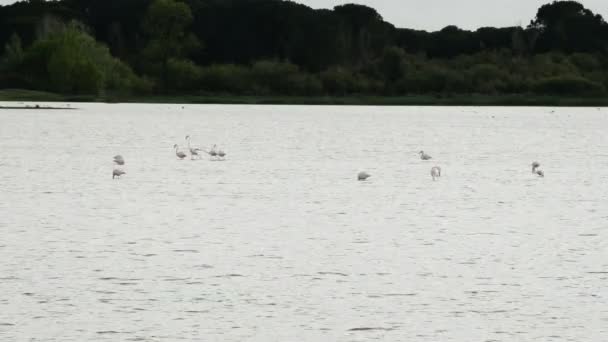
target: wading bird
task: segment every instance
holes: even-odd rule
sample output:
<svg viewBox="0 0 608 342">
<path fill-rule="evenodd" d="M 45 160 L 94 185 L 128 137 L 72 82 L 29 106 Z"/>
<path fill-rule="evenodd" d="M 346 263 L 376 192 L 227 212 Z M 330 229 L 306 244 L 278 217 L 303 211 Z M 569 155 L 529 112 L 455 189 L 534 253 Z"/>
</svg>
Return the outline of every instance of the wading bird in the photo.
<svg viewBox="0 0 608 342">
<path fill-rule="evenodd" d="M 200 159 L 201 157 L 200 152 L 199 154 L 200 149 L 196 148 L 192 148 L 190 144 L 190 137 L 188 134 L 185 138 L 186 142 L 187 141 L 189 152 L 190 150 L 191 156 L 191 160 L 193 160 L 195 156 Z"/>
<path fill-rule="evenodd" d="M 365 172 L 360 172 L 358 175 L 358 180 L 360 181 L 364 181 L 368 179 L 368 178 L 372 176 L 371 175 Z"/>
<path fill-rule="evenodd" d="M 544 172 L 542 170 L 538 169 L 540 167 L 540 163 L 539 163 L 535 161 L 535 162 L 532 163 L 532 173 L 534 173 L 541 177 L 544 177 Z"/>
<path fill-rule="evenodd" d="M 206 152 L 210 155 L 210 159 L 217 158 L 218 154 L 218 152 L 216 150 L 216 145 L 214 144 L 211 150 Z"/>
<path fill-rule="evenodd" d="M 124 165 L 125 163 L 124 159 L 121 155 L 117 155 L 113 157 L 113 159 L 114 163 L 118 165 Z"/>
<path fill-rule="evenodd" d="M 420 154 L 420 158 L 423 160 L 428 160 L 432 159 L 432 157 L 424 152 L 425 151 L 420 151 L 419 154 Z"/>
<path fill-rule="evenodd" d="M 441 176 L 441 168 L 437 166 L 435 166 L 431 169 L 430 173 L 432 177 L 433 181 L 434 181 Z"/>
<path fill-rule="evenodd" d="M 174 147 L 176 156 L 181 160 L 185 158 L 187 155 L 179 150 L 179 148 L 177 144 L 176 144 L 172 147 Z"/>
<path fill-rule="evenodd" d="M 226 155 L 226 153 L 221 149 L 220 148 L 217 152 L 217 156 L 222 160 L 224 160 L 224 159 Z"/>
<path fill-rule="evenodd" d="M 123 170 L 115 168 L 113 171 L 113 179 L 117 178 L 115 177 L 121 178 L 119 177 L 127 172 L 125 172 Z"/>
</svg>

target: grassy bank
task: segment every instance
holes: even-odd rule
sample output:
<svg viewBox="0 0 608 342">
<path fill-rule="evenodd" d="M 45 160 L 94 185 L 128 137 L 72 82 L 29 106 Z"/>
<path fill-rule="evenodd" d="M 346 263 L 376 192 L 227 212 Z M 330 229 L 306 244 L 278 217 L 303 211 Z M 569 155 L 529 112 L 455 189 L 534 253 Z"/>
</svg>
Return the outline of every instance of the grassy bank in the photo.
<svg viewBox="0 0 608 342">
<path fill-rule="evenodd" d="M 45 92 L 15 89 L 0 90 L 0 101 L 28 101 L 51 102 L 79 102 L 170 103 L 213 104 L 265 104 L 296 105 L 377 105 L 466 106 L 589 106 L 593 107 L 608 106 L 608 97 L 571 97 L 524 95 L 436 95 L 388 96 L 347 96 L 341 97 L 319 96 L 249 96 L 227 95 L 173 95 L 166 96 L 160 95 L 138 96 L 110 95 L 103 96 L 85 95 L 63 95 Z"/>
</svg>

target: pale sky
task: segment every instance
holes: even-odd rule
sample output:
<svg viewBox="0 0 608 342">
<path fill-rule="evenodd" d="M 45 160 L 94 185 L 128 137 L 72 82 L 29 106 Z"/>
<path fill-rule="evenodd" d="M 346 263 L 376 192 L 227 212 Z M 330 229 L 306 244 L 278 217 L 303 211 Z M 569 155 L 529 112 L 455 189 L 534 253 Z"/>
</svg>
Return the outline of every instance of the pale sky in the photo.
<svg viewBox="0 0 608 342">
<path fill-rule="evenodd" d="M 354 3 L 363 4 L 374 8 L 389 22 L 398 27 L 431 30 L 437 30 L 449 25 L 455 25 L 467 29 L 474 29 L 485 26 L 502 27 L 520 25 L 526 26 L 535 15 L 537 10 L 541 5 L 552 2 L 554 0 L 294 0 L 314 8 L 329 8 L 346 3 Z M 608 0 L 579 0 L 584 6 L 608 19 Z M 14 0 L 0 0 L 0 4 L 7 4 L 15 2 Z"/>
<path fill-rule="evenodd" d="M 475 29 L 485 26 L 501 27 L 522 25 L 526 27 L 535 16 L 538 8 L 544 4 L 553 2 L 553 0 L 294 0 L 314 8 L 331 8 L 336 5 L 347 3 L 356 3 L 366 5 L 376 9 L 383 17 L 387 21 L 398 27 L 431 30 L 438 30 L 448 25 L 454 25 L 466 29 Z M 585 7 L 608 19 L 608 0 L 579 0 Z"/>
</svg>

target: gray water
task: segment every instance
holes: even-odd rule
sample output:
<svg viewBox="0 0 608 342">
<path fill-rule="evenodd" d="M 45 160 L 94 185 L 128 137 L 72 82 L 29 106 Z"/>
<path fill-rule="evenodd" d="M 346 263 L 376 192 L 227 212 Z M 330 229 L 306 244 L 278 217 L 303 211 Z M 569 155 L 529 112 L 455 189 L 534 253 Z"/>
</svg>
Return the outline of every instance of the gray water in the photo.
<svg viewBox="0 0 608 342">
<path fill-rule="evenodd" d="M 608 341 L 608 109 L 549 108 L 249 106 L 71 104 L 80 109 L 48 111 L 0 110 L 0 341 L 386 341 Z M 206 148 L 218 143 L 228 154 L 225 161 L 177 159 L 172 146 L 177 142 L 185 151 L 184 135 L 192 135 L 192 144 Z M 124 155 L 126 176 L 112 180 L 112 156 Z M 434 183 L 428 171 L 434 164 L 443 167 L 442 177 Z M 530 163 L 539 160 L 547 177 L 531 174 Z M 356 181 L 359 170 L 373 175 L 367 182 Z M 422 149 L 434 158 L 422 162 L 416 152 Z"/>
</svg>

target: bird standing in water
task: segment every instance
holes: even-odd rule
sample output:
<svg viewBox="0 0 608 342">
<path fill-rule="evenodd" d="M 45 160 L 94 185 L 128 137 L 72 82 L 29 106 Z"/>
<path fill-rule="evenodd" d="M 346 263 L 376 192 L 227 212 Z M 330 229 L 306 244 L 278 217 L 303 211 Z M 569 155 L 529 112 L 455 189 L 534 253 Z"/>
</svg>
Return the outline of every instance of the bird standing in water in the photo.
<svg viewBox="0 0 608 342">
<path fill-rule="evenodd" d="M 364 181 L 368 179 L 368 178 L 372 176 L 371 175 L 365 172 L 360 172 L 358 175 L 358 180 L 360 181 Z"/>
<path fill-rule="evenodd" d="M 197 148 L 192 148 L 190 144 L 190 137 L 188 134 L 185 138 L 186 142 L 187 141 L 189 152 L 190 150 L 191 156 L 191 160 L 195 160 L 194 159 L 195 156 L 200 159 L 201 156 L 198 152 L 201 150 Z"/>
<path fill-rule="evenodd" d="M 535 162 L 532 163 L 532 173 L 534 173 L 541 177 L 544 177 L 544 172 L 542 170 L 538 169 L 540 167 L 540 163 L 539 163 L 535 161 Z"/>
<path fill-rule="evenodd" d="M 113 179 L 117 178 L 116 177 L 120 178 L 121 174 L 122 175 L 127 173 L 120 169 L 114 169 L 113 172 Z"/>
<path fill-rule="evenodd" d="M 176 144 L 172 147 L 174 147 L 176 155 L 180 160 L 183 160 L 186 156 L 186 154 L 180 151 L 179 152 L 179 148 L 177 144 Z"/>
<path fill-rule="evenodd" d="M 125 163 L 124 159 L 121 155 L 117 155 L 113 157 L 113 159 L 114 163 L 118 165 L 124 165 Z"/>
<path fill-rule="evenodd" d="M 419 153 L 420 154 L 420 158 L 423 160 L 428 160 L 432 159 L 432 157 L 424 152 L 424 151 L 421 150 Z"/>
<path fill-rule="evenodd" d="M 435 166 L 431 169 L 430 173 L 432 177 L 433 181 L 434 181 L 441 176 L 441 168 L 437 166 Z"/>
<path fill-rule="evenodd" d="M 217 156 L 222 160 L 224 160 L 224 159 L 226 155 L 226 153 L 221 149 L 220 148 L 217 152 Z"/>
<path fill-rule="evenodd" d="M 207 152 L 210 156 L 210 159 L 217 158 L 218 154 L 217 150 L 216 149 L 216 145 L 214 144 L 211 150 Z"/>
</svg>

